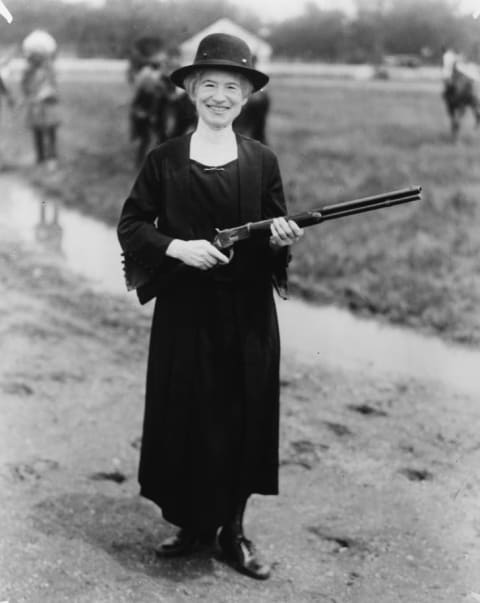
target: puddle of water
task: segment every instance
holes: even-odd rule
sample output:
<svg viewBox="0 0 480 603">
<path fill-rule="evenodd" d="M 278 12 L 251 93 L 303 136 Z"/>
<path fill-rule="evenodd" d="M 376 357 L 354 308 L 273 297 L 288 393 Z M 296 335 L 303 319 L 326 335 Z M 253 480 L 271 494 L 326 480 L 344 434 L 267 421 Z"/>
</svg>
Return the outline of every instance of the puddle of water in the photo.
<svg viewBox="0 0 480 603">
<path fill-rule="evenodd" d="M 93 288 L 117 294 L 126 292 L 121 265 L 120 247 L 113 229 L 96 220 L 59 206 L 56 201 L 40 199 L 36 191 L 16 179 L 2 176 L 0 208 L 0 221 L 13 230 L 29 243 L 40 243 L 62 257 L 72 270 L 87 277 L 91 281 Z"/>
<path fill-rule="evenodd" d="M 480 364 L 480 353 L 460 346 L 448 345 L 434 337 L 423 336 L 411 331 L 357 318 L 348 312 L 334 307 L 319 307 L 297 300 L 277 301 L 284 351 L 300 362 L 309 365 L 315 364 L 364 371 L 372 374 L 387 373 L 440 381 L 466 393 L 480 393 L 480 380 L 477 375 Z M 70 268 L 90 280 L 94 288 L 116 294 L 126 294 L 120 260 L 120 251 L 114 230 L 97 221 L 70 210 L 56 206 L 52 200 L 42 203 L 35 191 L 15 178 L 2 177 L 2 196 L 0 202 L 0 221 L 30 243 L 41 243 L 62 256 Z M 137 297 L 131 292 L 128 297 L 134 302 Z"/>
<path fill-rule="evenodd" d="M 409 330 L 378 323 L 372 320 L 360 319 L 346 311 L 333 307 L 317 307 L 298 300 L 293 301 L 284 302 L 279 301 L 277 305 L 281 322 L 284 347 L 302 363 L 335 366 L 340 365 L 371 374 L 389 373 L 443 382 L 462 391 L 480 393 L 480 380 L 478 376 L 480 365 L 480 352 L 456 345 L 449 345 L 435 337 L 421 335 Z"/>
</svg>

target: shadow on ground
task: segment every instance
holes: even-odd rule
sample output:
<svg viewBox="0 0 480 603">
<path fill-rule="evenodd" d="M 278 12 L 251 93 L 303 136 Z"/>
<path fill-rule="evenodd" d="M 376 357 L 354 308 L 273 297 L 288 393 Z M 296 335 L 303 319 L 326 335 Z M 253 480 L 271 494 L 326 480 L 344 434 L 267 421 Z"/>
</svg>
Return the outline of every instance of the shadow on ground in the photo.
<svg viewBox="0 0 480 603">
<path fill-rule="evenodd" d="M 33 521 L 36 529 L 48 536 L 61 536 L 70 539 L 81 539 L 91 546 L 105 550 L 117 562 L 129 570 L 146 574 L 154 578 L 164 578 L 176 583 L 183 583 L 214 573 L 213 560 L 207 553 L 197 554 L 191 558 L 169 559 L 159 558 L 155 551 L 156 546 L 171 533 L 171 528 L 160 519 L 157 510 L 137 497 L 121 498 L 98 494 L 93 495 L 74 493 L 44 500 L 35 506 Z"/>
</svg>

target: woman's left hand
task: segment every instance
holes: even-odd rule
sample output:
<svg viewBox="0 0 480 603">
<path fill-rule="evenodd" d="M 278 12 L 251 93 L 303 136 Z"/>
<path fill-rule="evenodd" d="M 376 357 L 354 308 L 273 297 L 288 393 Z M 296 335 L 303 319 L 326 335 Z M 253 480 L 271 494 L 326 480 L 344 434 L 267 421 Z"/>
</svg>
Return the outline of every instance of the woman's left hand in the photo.
<svg viewBox="0 0 480 603">
<path fill-rule="evenodd" d="M 271 226 L 271 230 L 270 245 L 273 247 L 282 247 L 291 245 L 302 237 L 304 231 L 292 220 L 288 220 L 283 217 L 273 218 Z"/>
</svg>

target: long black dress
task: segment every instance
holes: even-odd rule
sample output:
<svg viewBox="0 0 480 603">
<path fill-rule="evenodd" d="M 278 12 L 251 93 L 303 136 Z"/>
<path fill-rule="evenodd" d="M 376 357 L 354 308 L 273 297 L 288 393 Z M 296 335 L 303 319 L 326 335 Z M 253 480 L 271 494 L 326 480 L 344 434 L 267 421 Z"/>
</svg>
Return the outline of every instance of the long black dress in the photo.
<svg viewBox="0 0 480 603">
<path fill-rule="evenodd" d="M 243 241 L 235 246 L 235 254 L 230 264 L 207 271 L 186 268 L 157 291 L 152 325 L 147 376 L 147 387 L 139 475 L 141 494 L 159 505 L 165 518 L 173 524 L 194 529 L 209 529 L 224 524 L 234 502 L 253 493 L 274 494 L 278 492 L 279 337 L 272 285 L 272 271 L 281 258 L 273 255 L 266 240 Z M 246 141 L 251 160 L 240 143 L 238 160 L 214 170 L 188 160 L 187 169 L 182 168 L 182 180 L 190 184 L 181 199 L 162 197 L 162 181 L 169 181 L 170 170 L 165 162 L 157 161 L 163 172 L 148 164 L 140 175 L 124 208 L 119 226 L 119 235 L 124 250 L 135 250 L 135 257 L 147 258 L 147 250 L 138 244 L 146 239 L 141 230 L 146 219 L 151 219 L 152 210 L 144 208 L 158 204 L 162 233 L 181 238 L 212 240 L 216 229 L 240 224 L 245 212 L 239 175 L 249 164 L 255 170 L 260 151 L 268 157 L 263 162 L 267 174 L 262 181 L 262 198 L 251 200 L 263 217 L 285 213 L 277 165 L 268 149 L 264 151 Z M 172 217 L 181 202 L 182 225 L 175 231 Z M 149 229 L 147 237 L 156 241 Z M 148 248 L 149 258 L 155 254 Z"/>
</svg>

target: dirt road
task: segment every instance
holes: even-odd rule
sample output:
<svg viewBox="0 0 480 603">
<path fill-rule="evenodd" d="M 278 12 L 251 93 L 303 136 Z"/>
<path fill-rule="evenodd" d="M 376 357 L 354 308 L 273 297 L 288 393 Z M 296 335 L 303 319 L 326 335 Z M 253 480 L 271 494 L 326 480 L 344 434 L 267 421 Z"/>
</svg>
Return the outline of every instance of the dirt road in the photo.
<svg viewBox="0 0 480 603">
<path fill-rule="evenodd" d="M 20 244 L 12 231 L 2 229 L 0 236 L 1 323 L 0 390 L 0 526 L 0 600 L 11 603 L 204 601 L 260 602 L 430 603 L 480 600 L 479 548 L 480 522 L 478 517 L 480 444 L 478 396 L 434 380 L 395 374 L 370 374 L 324 364 L 320 357 L 312 369 L 284 356 L 282 374 L 281 496 L 253 499 L 247 519 L 247 531 L 276 565 L 271 580 L 260 584 L 234 572 L 214 556 L 204 554 L 184 560 L 158 560 L 153 546 L 172 531 L 152 505 L 138 497 L 136 479 L 149 317 L 149 310 L 139 309 L 123 297 L 93 293 L 87 282 L 69 273 L 61 263 L 46 252 Z"/>
</svg>

